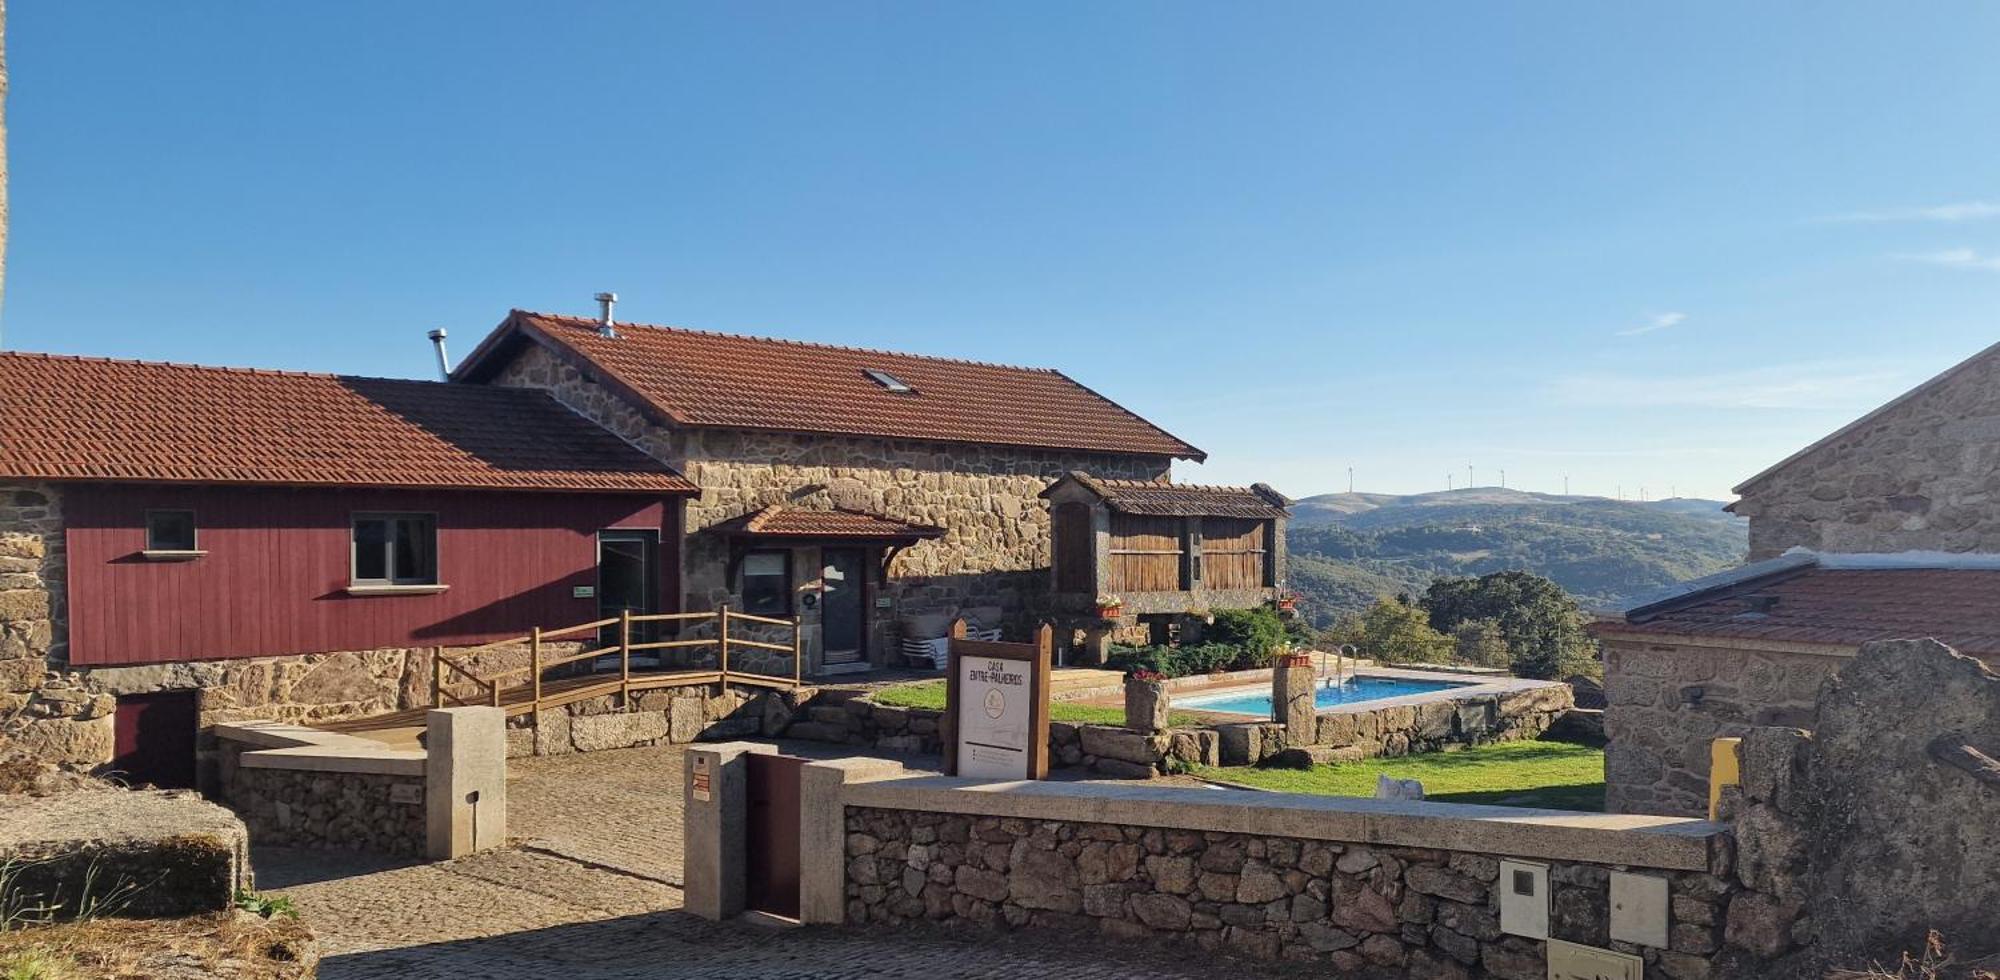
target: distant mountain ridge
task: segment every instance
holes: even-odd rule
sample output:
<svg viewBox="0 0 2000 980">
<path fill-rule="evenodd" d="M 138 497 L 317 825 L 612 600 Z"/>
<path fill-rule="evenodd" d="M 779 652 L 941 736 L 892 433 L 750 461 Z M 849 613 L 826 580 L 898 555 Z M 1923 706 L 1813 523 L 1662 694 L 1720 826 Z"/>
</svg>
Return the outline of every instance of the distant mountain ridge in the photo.
<svg viewBox="0 0 2000 980">
<path fill-rule="evenodd" d="M 1747 549 L 1747 521 L 1723 511 L 1724 502 L 1692 498 L 1640 502 L 1479 487 L 1412 495 L 1342 493 L 1313 496 L 1296 501 L 1288 537 L 1292 584 L 1312 620 L 1326 624 L 1341 613 L 1364 608 L 1380 595 L 1421 591 L 1433 577 L 1520 569 L 1549 577 L 1577 597 L 1587 609 L 1618 610 L 1636 596 L 1740 563 Z"/>
</svg>

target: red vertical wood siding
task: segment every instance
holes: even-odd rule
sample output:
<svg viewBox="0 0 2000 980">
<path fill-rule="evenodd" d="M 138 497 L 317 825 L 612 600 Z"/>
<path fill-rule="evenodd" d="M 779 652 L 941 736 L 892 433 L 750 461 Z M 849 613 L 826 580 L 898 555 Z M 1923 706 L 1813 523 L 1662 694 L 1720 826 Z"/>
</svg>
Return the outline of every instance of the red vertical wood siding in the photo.
<svg viewBox="0 0 2000 980">
<path fill-rule="evenodd" d="M 596 532 L 609 527 L 660 530 L 662 572 L 679 569 L 681 501 L 647 495 L 75 485 L 65 491 L 70 662 L 79 665 L 116 665 L 432 645 L 463 645 L 524 634 L 531 626 L 564 626 L 596 619 L 597 599 L 573 597 L 575 586 L 595 586 Z M 351 516 L 358 512 L 429 512 L 437 516 L 439 582 L 449 590 L 432 595 L 350 596 Z M 150 509 L 195 510 L 200 558 L 182 562 L 145 561 L 145 512 Z M 678 574 L 662 574 L 660 609 L 679 609 Z"/>
</svg>

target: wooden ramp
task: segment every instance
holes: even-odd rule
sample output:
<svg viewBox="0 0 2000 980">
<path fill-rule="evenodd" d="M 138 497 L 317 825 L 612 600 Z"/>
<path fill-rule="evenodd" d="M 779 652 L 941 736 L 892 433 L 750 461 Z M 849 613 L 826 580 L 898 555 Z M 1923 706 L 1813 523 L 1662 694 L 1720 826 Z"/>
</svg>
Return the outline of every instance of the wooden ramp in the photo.
<svg viewBox="0 0 2000 980">
<path fill-rule="evenodd" d="M 664 688 L 713 684 L 724 680 L 722 672 L 714 670 L 633 673 L 628 680 L 614 673 L 542 681 L 538 701 L 533 686 L 526 684 L 498 690 L 498 705 L 509 717 L 561 706 L 595 697 Z M 432 708 L 424 707 L 359 718 L 313 724 L 316 729 L 350 734 L 365 735 L 398 729 L 421 729 L 426 723 L 426 713 Z M 727 678 L 730 683 L 754 687 L 792 687 L 791 678 L 764 677 L 732 671 Z"/>
</svg>

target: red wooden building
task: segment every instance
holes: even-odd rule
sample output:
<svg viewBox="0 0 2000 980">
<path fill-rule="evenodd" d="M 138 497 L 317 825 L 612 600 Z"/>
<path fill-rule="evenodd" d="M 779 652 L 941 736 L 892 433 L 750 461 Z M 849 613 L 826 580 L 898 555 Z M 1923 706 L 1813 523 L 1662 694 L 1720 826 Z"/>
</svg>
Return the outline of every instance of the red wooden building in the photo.
<svg viewBox="0 0 2000 980">
<path fill-rule="evenodd" d="M 41 506 L 11 508 L 0 535 L 40 536 L 38 567 L 1 577 L 0 590 L 36 579 L 45 599 L 17 587 L 3 609 L 43 611 L 47 622 L 0 622 L 7 636 L 42 637 L 48 667 L 85 673 L 93 688 L 118 695 L 120 753 L 131 755 L 145 742 L 164 759 L 189 760 L 193 714 L 236 705 L 294 717 L 410 707 L 414 667 L 384 669 L 382 652 L 473 645 L 548 624 L 585 621 L 623 610 L 660 613 L 678 608 L 683 499 L 697 491 L 682 476 L 536 390 L 0 353 L 0 498 Z M 301 658 L 255 672 L 229 663 L 267 657 Z M 140 665 L 207 664 L 203 670 L 165 673 Z M 287 693 L 312 680 L 317 706 Z M 149 727 L 147 713 L 172 720 Z M 148 761 L 123 757 L 128 771 Z"/>
</svg>

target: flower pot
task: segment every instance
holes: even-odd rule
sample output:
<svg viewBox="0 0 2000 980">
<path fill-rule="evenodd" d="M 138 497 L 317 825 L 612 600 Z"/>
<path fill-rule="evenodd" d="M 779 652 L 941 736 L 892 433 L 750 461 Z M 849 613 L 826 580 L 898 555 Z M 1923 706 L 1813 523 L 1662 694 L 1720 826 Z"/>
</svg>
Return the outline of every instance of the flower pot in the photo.
<svg viewBox="0 0 2000 980">
<path fill-rule="evenodd" d="M 1110 621 L 1114 621 L 1120 618 L 1121 611 L 1121 607 L 1100 607 L 1096 610 L 1099 619 Z"/>
<path fill-rule="evenodd" d="M 1299 654 L 1288 654 L 1280 659 L 1280 665 L 1289 668 L 1311 668 L 1313 664 L 1313 658 L 1308 652 Z"/>
</svg>

